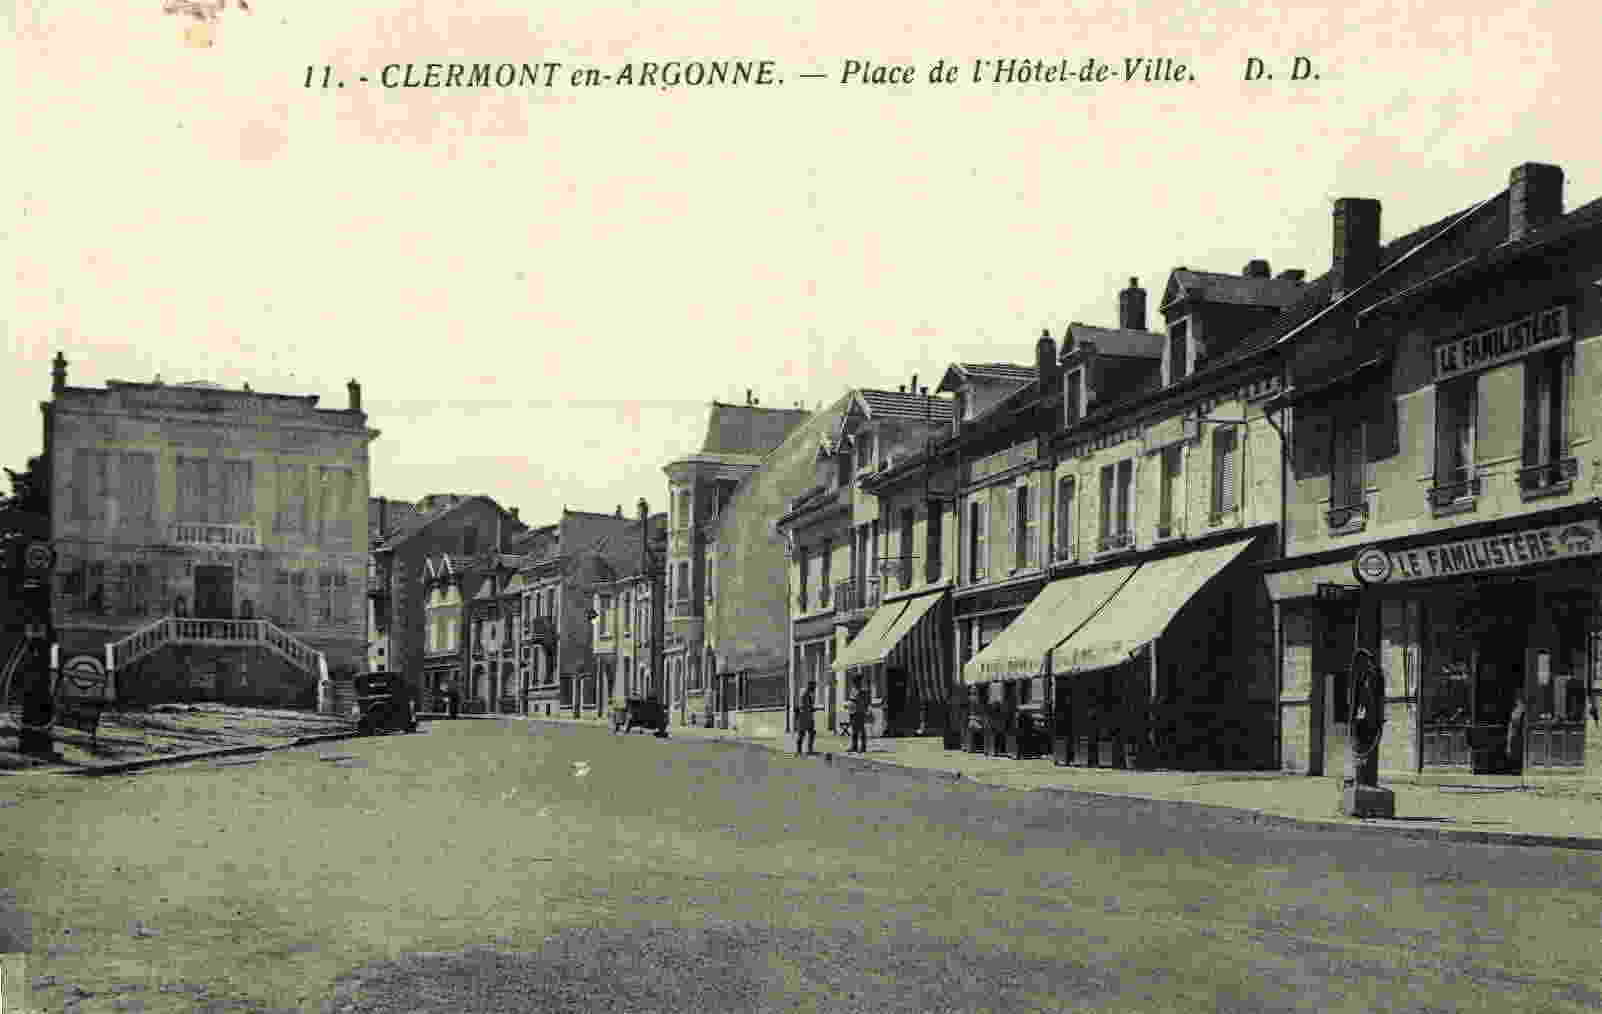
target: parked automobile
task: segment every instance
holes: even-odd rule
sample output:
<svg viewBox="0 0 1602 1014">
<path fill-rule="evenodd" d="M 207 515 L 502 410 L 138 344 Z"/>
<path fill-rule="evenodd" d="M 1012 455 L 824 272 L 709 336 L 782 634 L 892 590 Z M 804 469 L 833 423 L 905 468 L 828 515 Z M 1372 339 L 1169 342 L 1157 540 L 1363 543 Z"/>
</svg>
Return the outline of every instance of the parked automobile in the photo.
<svg viewBox="0 0 1602 1014">
<path fill-rule="evenodd" d="M 614 709 L 613 718 L 613 732 L 629 732 L 636 728 L 642 728 L 659 732 L 665 732 L 667 727 L 667 716 L 665 707 L 657 700 L 645 698 L 628 698 L 623 705 Z"/>
<path fill-rule="evenodd" d="M 354 679 L 355 699 L 351 713 L 361 734 L 370 735 L 391 731 L 416 732 L 417 726 L 414 703 L 405 691 L 404 684 L 397 674 L 384 672 L 357 675 Z"/>
</svg>

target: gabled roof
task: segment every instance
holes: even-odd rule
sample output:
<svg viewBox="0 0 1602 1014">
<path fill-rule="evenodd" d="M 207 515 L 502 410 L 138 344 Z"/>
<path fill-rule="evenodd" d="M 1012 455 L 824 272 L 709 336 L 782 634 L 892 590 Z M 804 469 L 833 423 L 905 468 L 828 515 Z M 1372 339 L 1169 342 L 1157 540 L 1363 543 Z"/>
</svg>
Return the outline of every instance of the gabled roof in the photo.
<svg viewBox="0 0 1602 1014">
<path fill-rule="evenodd" d="M 1035 381 L 1037 372 L 1034 366 L 1023 366 L 1007 363 L 954 363 L 949 366 L 937 388 L 938 392 L 955 391 L 974 381 L 1009 384 L 1022 387 Z"/>
<path fill-rule="evenodd" d="M 1186 299 L 1212 303 L 1283 308 L 1297 301 L 1307 287 L 1307 283 L 1293 278 L 1254 277 L 1213 272 L 1179 267 L 1170 273 L 1161 304 L 1163 309 L 1175 302 Z"/>
<path fill-rule="evenodd" d="M 420 511 L 404 519 L 394 532 L 379 549 L 391 549 L 413 537 L 437 520 L 447 516 L 471 503 L 481 501 L 489 504 L 502 515 L 503 519 L 517 526 L 522 526 L 522 522 L 515 518 L 492 498 L 484 495 L 466 496 L 425 512 Z"/>
<path fill-rule="evenodd" d="M 1062 355 L 1066 356 L 1080 345 L 1087 341 L 1094 343 L 1099 354 L 1159 359 L 1163 356 L 1164 336 L 1154 332 L 1135 330 L 1106 328 L 1072 321 L 1066 330 L 1065 343 Z"/>
<path fill-rule="evenodd" d="M 904 392 L 894 392 L 876 389 L 860 388 L 855 393 L 855 403 L 872 419 L 902 419 L 915 421 L 928 420 L 935 423 L 950 422 L 953 415 L 953 404 L 950 399 Z"/>
<path fill-rule="evenodd" d="M 730 454 L 765 455 L 780 445 L 793 429 L 812 415 L 809 410 L 769 408 L 751 405 L 735 405 L 712 402 L 706 434 L 699 452 L 706 454 Z"/>
</svg>

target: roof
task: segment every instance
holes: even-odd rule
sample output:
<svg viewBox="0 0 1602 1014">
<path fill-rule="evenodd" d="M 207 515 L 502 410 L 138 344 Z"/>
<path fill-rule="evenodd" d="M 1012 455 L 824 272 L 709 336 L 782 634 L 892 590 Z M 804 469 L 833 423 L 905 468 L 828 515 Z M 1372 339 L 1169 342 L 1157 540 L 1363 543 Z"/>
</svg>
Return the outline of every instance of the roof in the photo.
<svg viewBox="0 0 1602 1014">
<path fill-rule="evenodd" d="M 433 522 L 475 501 L 483 501 L 490 504 L 503 515 L 505 519 L 516 525 L 523 524 L 490 497 L 482 495 L 462 497 L 443 506 L 426 511 L 420 511 L 406 518 L 396 527 L 394 532 L 385 542 L 381 549 L 391 549 L 417 534 Z"/>
<path fill-rule="evenodd" d="M 950 399 L 904 392 L 894 392 L 876 389 L 862 388 L 856 391 L 858 403 L 863 406 L 870 416 L 877 419 L 900 419 L 949 423 L 953 416 L 954 407 Z"/>
<path fill-rule="evenodd" d="M 1308 283 L 1292 278 L 1257 277 L 1213 272 L 1179 267 L 1171 272 L 1162 302 L 1165 307 L 1176 301 L 1189 299 L 1207 302 L 1252 306 L 1285 307 L 1297 302 Z"/>
<path fill-rule="evenodd" d="M 768 408 L 751 405 L 731 405 L 713 401 L 701 453 L 765 455 L 778 447 L 794 429 L 813 414 L 808 410 Z"/>
<path fill-rule="evenodd" d="M 1099 354 L 1161 359 L 1165 340 L 1163 335 L 1150 331 L 1107 328 L 1074 322 L 1067 327 L 1064 355 L 1086 341 L 1094 343 Z"/>
</svg>

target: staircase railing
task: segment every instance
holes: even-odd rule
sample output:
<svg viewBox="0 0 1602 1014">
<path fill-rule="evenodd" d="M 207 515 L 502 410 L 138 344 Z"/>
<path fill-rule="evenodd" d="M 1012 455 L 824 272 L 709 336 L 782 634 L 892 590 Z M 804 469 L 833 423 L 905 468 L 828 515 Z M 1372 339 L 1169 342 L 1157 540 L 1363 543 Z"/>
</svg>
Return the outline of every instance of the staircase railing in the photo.
<svg viewBox="0 0 1602 1014">
<path fill-rule="evenodd" d="M 323 654 L 266 620 L 164 617 L 129 635 L 108 645 L 108 659 L 114 671 L 120 670 L 168 645 L 185 644 L 228 646 L 264 646 L 300 669 L 319 678 L 327 678 L 326 659 Z"/>
</svg>

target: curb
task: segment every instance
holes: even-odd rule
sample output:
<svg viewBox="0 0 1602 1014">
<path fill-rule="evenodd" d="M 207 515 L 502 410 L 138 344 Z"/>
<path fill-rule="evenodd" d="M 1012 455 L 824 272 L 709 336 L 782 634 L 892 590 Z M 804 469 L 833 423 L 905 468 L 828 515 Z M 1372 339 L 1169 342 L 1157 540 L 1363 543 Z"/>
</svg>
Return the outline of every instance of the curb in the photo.
<svg viewBox="0 0 1602 1014">
<path fill-rule="evenodd" d="M 319 734 L 300 737 L 285 744 L 267 746 L 249 745 L 161 756 L 98 766 L 66 769 L 55 773 L 86 777 L 107 776 L 152 768 L 225 757 L 262 754 L 354 738 L 362 735 L 353 730 L 346 732 Z"/>
<path fill-rule="evenodd" d="M 1135 803 L 1140 809 L 1225 819 L 1233 823 L 1301 831 L 1344 832 L 1366 836 L 1454 844 L 1472 844 L 1550 848 L 1602 852 L 1602 837 L 1428 827 L 1398 826 L 1390 823 L 1297 817 L 1229 805 L 1055 786 L 1019 788 L 992 783 L 947 769 L 914 767 L 885 760 L 819 751 L 827 764 L 894 774 L 925 782 L 967 782 L 998 790 L 1018 792 L 1041 792 L 1087 803 L 1116 804 L 1128 810 Z M 725 737 L 685 737 L 683 741 L 697 741 L 738 746 L 788 755 L 789 751 L 765 742 Z M 569 724 L 551 720 L 548 724 Z"/>
</svg>

